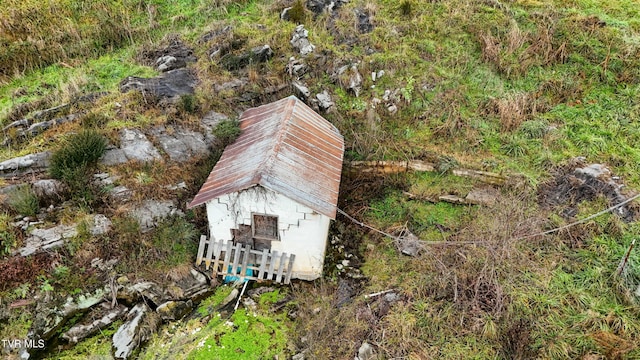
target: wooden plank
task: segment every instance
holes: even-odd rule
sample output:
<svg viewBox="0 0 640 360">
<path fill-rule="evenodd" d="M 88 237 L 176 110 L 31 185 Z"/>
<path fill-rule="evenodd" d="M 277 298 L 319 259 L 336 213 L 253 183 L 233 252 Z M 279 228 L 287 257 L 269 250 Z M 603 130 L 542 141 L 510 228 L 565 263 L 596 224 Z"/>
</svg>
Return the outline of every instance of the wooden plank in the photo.
<svg viewBox="0 0 640 360">
<path fill-rule="evenodd" d="M 289 258 L 289 262 L 288 266 L 284 283 L 286 284 L 290 284 L 291 274 L 295 258 L 295 254 L 291 254 Z"/>
<path fill-rule="evenodd" d="M 215 275 L 223 275 L 227 273 L 227 270 L 229 265 L 232 249 L 232 245 L 233 245 L 231 241 L 228 241 L 225 253 L 225 257 L 222 269 Z"/>
<path fill-rule="evenodd" d="M 276 259 L 278 259 L 278 251 L 273 251 L 271 254 L 271 258 L 268 271 L 266 280 L 270 280 L 269 281 L 273 280 L 273 275 L 275 264 Z"/>
<path fill-rule="evenodd" d="M 268 258 L 269 254 L 269 250 L 264 248 L 261 254 L 260 265 L 259 270 L 257 276 L 258 280 L 263 280 L 264 278 L 266 265 Z"/>
<path fill-rule="evenodd" d="M 233 264 L 231 268 L 231 274 L 235 276 L 240 260 L 241 251 L 242 245 L 239 243 L 235 245 L 234 252 L 235 250 Z M 228 272 L 228 269 L 223 270 Z"/>
<path fill-rule="evenodd" d="M 205 235 L 201 235 L 200 240 L 198 251 L 197 253 L 196 266 L 200 266 L 201 262 L 202 263 L 204 251 L 205 243 L 207 239 L 207 238 Z"/>
<path fill-rule="evenodd" d="M 208 244 L 207 254 L 205 258 L 205 263 L 207 271 L 209 269 L 211 264 L 214 247 L 215 241 L 214 237 L 211 237 Z"/>
<path fill-rule="evenodd" d="M 286 258 L 287 254 L 283 252 L 280 258 L 280 261 L 276 278 L 275 282 L 279 283 L 282 281 L 282 277 L 285 265 Z"/>
<path fill-rule="evenodd" d="M 216 272 L 219 270 L 219 263 L 222 252 L 223 243 L 224 242 L 220 241 L 215 243 L 215 252 L 214 250 L 215 255 L 215 259 L 213 263 L 213 271 Z"/>
<path fill-rule="evenodd" d="M 250 255 L 250 246 L 246 246 L 243 250 L 244 255 L 242 261 L 242 266 L 240 274 L 240 280 L 243 281 L 248 277 L 247 272 L 247 268 Z"/>
</svg>

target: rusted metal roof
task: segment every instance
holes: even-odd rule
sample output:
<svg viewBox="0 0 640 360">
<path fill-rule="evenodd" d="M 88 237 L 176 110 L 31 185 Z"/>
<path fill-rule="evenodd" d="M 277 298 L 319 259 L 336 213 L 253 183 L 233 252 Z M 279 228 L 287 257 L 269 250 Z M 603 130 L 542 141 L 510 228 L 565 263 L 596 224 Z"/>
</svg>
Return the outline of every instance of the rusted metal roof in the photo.
<svg viewBox="0 0 640 360">
<path fill-rule="evenodd" d="M 230 193 L 236 192 L 258 185 L 279 193 L 322 214 L 335 218 L 344 152 L 344 139 L 333 125 L 293 95 L 269 104 L 246 110 L 240 118 L 241 134 L 234 143 L 226 148 L 204 184 L 187 208 L 191 208 Z"/>
</svg>

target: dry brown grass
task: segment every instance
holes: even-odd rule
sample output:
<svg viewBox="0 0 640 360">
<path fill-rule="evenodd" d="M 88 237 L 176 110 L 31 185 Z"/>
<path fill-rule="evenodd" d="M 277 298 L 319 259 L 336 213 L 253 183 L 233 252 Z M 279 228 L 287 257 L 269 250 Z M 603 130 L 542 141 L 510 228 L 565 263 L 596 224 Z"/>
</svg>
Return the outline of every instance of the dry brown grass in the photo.
<svg viewBox="0 0 640 360">
<path fill-rule="evenodd" d="M 516 21 L 512 19 L 509 31 L 504 35 L 495 36 L 489 31 L 483 31 L 477 36 L 481 46 L 483 60 L 493 65 L 499 73 L 508 77 L 524 75 L 532 66 L 544 66 L 566 61 L 568 54 L 566 42 L 562 42 L 554 37 L 556 30 L 556 20 L 549 18 L 543 18 L 534 32 L 523 32 Z"/>
<path fill-rule="evenodd" d="M 501 125 L 503 131 L 511 131 L 518 128 L 523 122 L 532 118 L 535 117 L 538 111 L 537 104 L 538 102 L 536 96 L 530 93 L 517 92 L 511 93 L 501 98 L 490 100 L 486 110 L 492 114 L 496 114 L 499 118 Z"/>
<path fill-rule="evenodd" d="M 592 335 L 593 338 L 599 346 L 603 349 L 607 359 L 617 360 L 620 359 L 624 359 L 626 354 L 637 348 L 637 344 L 623 338 L 612 333 L 604 331 L 599 331 Z"/>
</svg>

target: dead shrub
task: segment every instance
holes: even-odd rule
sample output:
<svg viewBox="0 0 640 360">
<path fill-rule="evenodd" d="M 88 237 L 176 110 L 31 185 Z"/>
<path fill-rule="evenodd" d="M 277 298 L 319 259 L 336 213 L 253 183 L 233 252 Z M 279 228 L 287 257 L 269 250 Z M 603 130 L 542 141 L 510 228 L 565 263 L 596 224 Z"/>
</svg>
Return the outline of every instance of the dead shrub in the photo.
<svg viewBox="0 0 640 360">
<path fill-rule="evenodd" d="M 516 92 L 509 94 L 502 98 L 490 100 L 487 106 L 487 113 L 498 115 L 503 131 L 510 131 L 516 129 L 524 122 L 535 117 L 538 111 L 537 106 L 537 100 L 535 96 L 529 93 Z"/>
<path fill-rule="evenodd" d="M 463 312 L 473 316 L 489 314 L 500 320 L 509 302 L 509 297 L 503 286 L 512 280 L 504 277 L 509 268 L 522 265 L 530 261 L 520 249 L 517 239 L 525 235 L 538 233 L 544 220 L 539 214 L 532 213 L 532 199 L 525 192 L 500 198 L 488 211 L 479 212 L 476 218 L 448 240 L 466 242 L 466 246 L 451 246 L 435 247 L 429 252 L 441 262 L 442 277 L 440 294 L 445 294 L 447 300 L 457 304 Z"/>
<path fill-rule="evenodd" d="M 49 253 L 40 253 L 29 257 L 15 256 L 4 260 L 0 262 L 0 291 L 3 291 L 19 284 L 35 280 L 38 276 L 51 270 L 51 265 L 53 258 Z"/>
<path fill-rule="evenodd" d="M 307 349 L 305 357 L 312 359 L 344 359 L 353 357 L 364 340 L 366 340 L 371 330 L 369 317 L 360 310 L 362 306 L 355 301 L 346 303 L 340 308 L 335 306 L 335 300 L 336 285 L 327 281 L 319 281 L 314 283 L 297 283 L 293 285 L 293 292 L 295 297 L 300 305 L 296 313 L 297 317 L 295 332 L 305 339 L 303 343 L 299 344 L 301 348 Z"/>
</svg>

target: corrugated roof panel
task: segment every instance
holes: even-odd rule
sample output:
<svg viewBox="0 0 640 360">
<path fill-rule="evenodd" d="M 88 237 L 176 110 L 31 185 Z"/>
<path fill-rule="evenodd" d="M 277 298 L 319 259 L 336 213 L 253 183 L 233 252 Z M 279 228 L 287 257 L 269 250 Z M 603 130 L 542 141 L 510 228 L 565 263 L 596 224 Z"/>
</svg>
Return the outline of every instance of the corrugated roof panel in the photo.
<svg viewBox="0 0 640 360">
<path fill-rule="evenodd" d="M 281 100 L 245 111 L 240 118 L 241 134 L 235 142 L 227 147 L 199 192 L 188 206 L 189 208 L 199 205 L 223 195 L 243 190 L 255 185 L 260 185 L 282 194 L 320 213 L 335 218 L 342 166 L 344 147 L 343 138 L 334 126 L 295 97 L 291 96 Z"/>
</svg>

